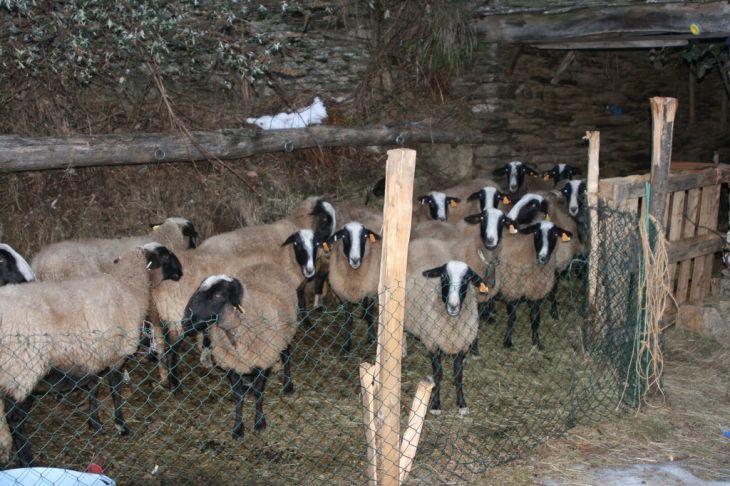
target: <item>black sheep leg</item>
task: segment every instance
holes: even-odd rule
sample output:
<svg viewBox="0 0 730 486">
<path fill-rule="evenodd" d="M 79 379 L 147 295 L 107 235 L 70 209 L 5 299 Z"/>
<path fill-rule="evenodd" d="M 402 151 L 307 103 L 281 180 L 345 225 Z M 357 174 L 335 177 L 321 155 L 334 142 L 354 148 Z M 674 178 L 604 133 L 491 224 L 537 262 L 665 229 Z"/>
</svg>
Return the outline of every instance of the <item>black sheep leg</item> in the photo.
<svg viewBox="0 0 730 486">
<path fill-rule="evenodd" d="M 327 280 L 329 273 L 324 271 L 317 270 L 314 277 L 314 288 L 315 300 L 313 304 L 313 309 L 324 308 L 324 304 L 322 302 L 322 297 L 324 289 L 324 286 Z"/>
<path fill-rule="evenodd" d="M 532 301 L 528 301 L 530 309 L 531 326 L 532 334 L 532 345 L 537 346 L 539 350 L 543 350 L 544 348 L 540 341 L 538 333 L 540 326 L 540 316 L 541 302 L 537 300 Z"/>
<path fill-rule="evenodd" d="M 351 351 L 352 331 L 353 326 L 352 305 L 351 301 L 347 301 L 344 305 L 346 316 L 346 320 L 344 325 L 345 333 L 345 341 L 342 347 L 341 352 L 342 355 L 349 355 Z"/>
<path fill-rule="evenodd" d="M 21 467 L 39 467 L 31 450 L 29 442 L 24 432 L 24 424 L 33 401 L 33 398 L 29 396 L 23 402 L 18 403 L 10 399 L 8 401 L 10 405 L 9 410 L 6 414 L 6 418 L 17 452 L 17 456 Z"/>
<path fill-rule="evenodd" d="M 464 361 L 466 353 L 464 352 L 460 352 L 454 356 L 453 361 L 454 368 L 453 371 L 453 379 L 456 389 L 456 399 L 460 414 L 465 415 L 469 413 L 469 409 L 464 398 L 463 387 L 463 373 Z"/>
<path fill-rule="evenodd" d="M 120 435 L 124 436 L 129 434 L 130 430 L 125 422 L 122 409 L 122 397 L 121 392 L 122 374 L 120 370 L 115 368 L 109 370 L 108 378 L 109 384 L 111 388 L 111 392 L 113 400 L 115 425 Z"/>
<path fill-rule="evenodd" d="M 366 297 L 363 301 L 365 319 L 367 323 L 367 340 L 368 344 L 372 344 L 376 342 L 377 338 L 375 330 L 374 317 L 373 309 L 375 304 L 375 299 L 371 297 Z"/>
<path fill-rule="evenodd" d="M 239 439 L 244 438 L 244 430 L 242 414 L 243 400 L 247 390 L 244 390 L 243 383 L 243 376 L 240 374 L 232 370 L 228 370 L 227 375 L 231 383 L 234 405 L 235 403 L 235 421 L 232 436 Z"/>
<path fill-rule="evenodd" d="M 290 360 L 291 354 L 290 345 L 285 348 L 287 349 L 282 350 L 280 354 L 284 369 L 284 378 L 285 382 L 284 384 L 283 391 L 284 395 L 289 396 L 294 395 L 294 386 L 291 375 L 291 365 Z"/>
<path fill-rule="evenodd" d="M 509 301 L 506 302 L 508 325 L 507 331 L 504 338 L 503 343 L 503 348 L 511 348 L 513 344 L 512 341 L 512 333 L 516 323 L 516 309 L 517 301 Z"/>
<path fill-rule="evenodd" d="M 309 312 L 306 308 L 305 295 L 305 286 L 307 282 L 306 280 L 297 290 L 298 306 L 298 314 L 303 313 L 305 314 L 301 321 L 303 331 L 309 331 L 314 327 L 314 323 L 309 316 Z"/>
<path fill-rule="evenodd" d="M 255 413 L 254 430 L 258 432 L 265 430 L 267 424 L 263 410 L 263 405 L 266 382 L 269 370 L 254 369 L 252 387 L 255 399 Z"/>
<path fill-rule="evenodd" d="M 430 352 L 430 354 L 433 372 L 433 378 L 435 385 L 431 397 L 429 408 L 434 415 L 437 415 L 441 413 L 440 406 L 441 405 L 440 398 L 440 388 L 443 377 L 443 369 L 441 359 L 441 352 L 439 348 L 434 352 Z"/>
<path fill-rule="evenodd" d="M 559 315 L 557 295 L 558 291 L 558 280 L 562 274 L 558 273 L 555 277 L 555 281 L 553 286 L 550 291 L 549 298 L 551 307 L 550 308 L 551 317 L 554 319 L 558 319 Z"/>
<path fill-rule="evenodd" d="M 473 342 L 471 343 L 469 351 L 472 355 L 473 356 L 472 360 L 477 360 L 481 359 L 481 355 L 478 348 L 478 338 L 479 337 L 475 338 Z"/>
<path fill-rule="evenodd" d="M 88 379 L 89 409 L 89 417 L 87 422 L 91 430 L 99 432 L 102 428 L 98 413 L 99 403 L 98 399 L 99 387 L 99 380 L 97 376 L 90 376 Z"/>
</svg>

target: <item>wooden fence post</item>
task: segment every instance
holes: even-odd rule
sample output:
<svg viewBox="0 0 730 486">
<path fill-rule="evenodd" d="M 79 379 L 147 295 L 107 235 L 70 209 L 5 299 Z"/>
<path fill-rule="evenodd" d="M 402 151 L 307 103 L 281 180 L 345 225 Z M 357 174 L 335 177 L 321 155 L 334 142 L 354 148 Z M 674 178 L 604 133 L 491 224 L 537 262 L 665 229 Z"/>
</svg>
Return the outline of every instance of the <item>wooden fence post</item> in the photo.
<svg viewBox="0 0 730 486">
<path fill-rule="evenodd" d="M 378 433 L 380 452 L 377 471 L 377 478 L 381 485 L 398 485 L 400 476 L 400 431 L 401 363 L 407 256 L 411 225 L 413 186 L 416 157 L 416 151 L 408 149 L 389 150 L 386 171 L 382 252 L 379 289 L 379 324 L 376 363 L 378 374 L 375 379 L 380 388 L 376 392 L 375 410 L 378 419 L 383 421 Z"/>
<path fill-rule="evenodd" d="M 652 162 L 650 181 L 651 187 L 649 209 L 649 213 L 658 221 L 660 225 L 664 225 L 667 205 L 668 192 L 667 190 L 671 159 L 673 126 L 677 108 L 677 99 L 673 98 L 653 97 L 651 101 L 653 124 Z"/>
<path fill-rule="evenodd" d="M 598 210 L 599 198 L 599 167 L 600 131 L 589 131 L 584 138 L 589 141 L 587 179 L 586 184 L 586 203 L 589 213 L 588 222 L 589 226 L 588 231 L 590 244 L 588 282 L 589 327 L 585 341 L 591 342 L 595 336 L 598 314 L 597 303 L 599 262 L 599 214 Z"/>
</svg>

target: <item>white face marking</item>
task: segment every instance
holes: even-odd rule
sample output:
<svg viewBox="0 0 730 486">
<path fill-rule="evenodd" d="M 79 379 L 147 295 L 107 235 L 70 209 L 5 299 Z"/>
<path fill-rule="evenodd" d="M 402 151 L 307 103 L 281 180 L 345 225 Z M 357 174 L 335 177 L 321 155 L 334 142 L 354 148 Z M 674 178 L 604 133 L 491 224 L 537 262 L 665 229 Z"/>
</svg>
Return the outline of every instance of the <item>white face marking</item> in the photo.
<svg viewBox="0 0 730 486">
<path fill-rule="evenodd" d="M 332 220 L 332 225 L 331 230 L 329 236 L 331 236 L 334 232 L 336 227 L 336 212 L 334 208 L 330 203 L 324 201 L 323 200 L 322 205 L 324 209 L 330 216 Z"/>
<path fill-rule="evenodd" d="M 499 223 L 503 215 L 503 212 L 497 209 L 488 209 L 484 211 L 488 220 L 485 229 L 485 240 L 488 246 L 492 249 L 499 244 Z"/>
<path fill-rule="evenodd" d="M 444 193 L 438 192 L 432 192 L 430 195 L 436 203 L 437 209 L 436 219 L 445 222 L 447 219 L 447 212 L 446 204 L 447 206 L 446 197 L 447 197 Z"/>
<path fill-rule="evenodd" d="M 524 206 L 534 201 L 536 201 L 541 204 L 544 199 L 541 195 L 535 194 L 530 193 L 523 196 L 513 207 L 509 212 L 507 216 L 511 219 L 515 220 Z"/>
<path fill-rule="evenodd" d="M 218 275 L 212 275 L 204 279 L 200 285 L 198 291 L 204 291 L 210 289 L 214 285 L 220 281 L 225 281 L 230 282 L 234 279 L 224 274 L 220 274 Z"/>
<path fill-rule="evenodd" d="M 304 230 L 299 230 L 300 238 L 304 249 L 307 255 L 307 261 L 302 267 L 302 273 L 307 278 L 314 276 L 315 270 L 315 265 L 314 258 L 315 254 L 314 239 L 314 233 L 310 230 L 302 229 Z"/>
<path fill-rule="evenodd" d="M 18 269 L 23 276 L 27 282 L 32 282 L 36 280 L 36 277 L 30 266 L 24 258 L 13 249 L 13 248 L 6 244 L 0 244 L 0 249 L 3 249 L 9 253 L 13 256 L 16 262 Z"/>
<path fill-rule="evenodd" d="M 354 269 L 358 269 L 361 264 L 361 239 L 364 228 L 362 224 L 357 222 L 352 222 L 345 225 L 344 228 L 349 234 L 350 238 L 350 250 L 347 256 L 349 265 Z"/>
<path fill-rule="evenodd" d="M 446 309 L 450 316 L 455 316 L 460 313 L 462 303 L 460 297 L 460 290 L 461 286 L 469 267 L 466 263 L 459 261 L 449 261 L 446 265 L 446 272 L 448 276 L 449 285 L 448 296 L 446 300 Z"/>
<path fill-rule="evenodd" d="M 518 170 L 522 163 L 518 161 L 513 161 L 508 164 L 509 168 L 508 170 L 509 180 L 508 184 L 510 192 L 515 192 L 519 189 L 519 185 L 517 176 Z"/>
<path fill-rule="evenodd" d="M 187 220 L 183 218 L 177 217 L 169 217 L 171 218 L 167 218 L 163 224 L 166 223 L 172 223 L 177 224 L 181 226 L 186 226 L 190 224 L 191 223 Z"/>
<path fill-rule="evenodd" d="M 578 196 L 579 188 L 581 181 L 577 180 L 578 181 L 570 181 L 569 184 L 571 187 L 571 191 L 570 198 L 568 202 L 568 206 L 569 214 L 574 217 L 578 215 L 580 209 Z"/>
<path fill-rule="evenodd" d="M 481 210 L 495 208 L 494 202 L 497 189 L 491 186 L 487 186 L 482 189 L 482 193 L 484 197 L 484 206 Z"/>
<path fill-rule="evenodd" d="M 568 164 L 564 164 L 558 164 L 558 178 L 562 177 L 565 171 L 566 165 Z"/>
<path fill-rule="evenodd" d="M 549 257 L 548 251 L 549 249 L 549 245 L 548 234 L 550 229 L 555 225 L 551 222 L 542 221 L 540 224 L 541 237 L 542 241 L 542 246 L 537 256 L 539 261 L 546 262 Z"/>
</svg>

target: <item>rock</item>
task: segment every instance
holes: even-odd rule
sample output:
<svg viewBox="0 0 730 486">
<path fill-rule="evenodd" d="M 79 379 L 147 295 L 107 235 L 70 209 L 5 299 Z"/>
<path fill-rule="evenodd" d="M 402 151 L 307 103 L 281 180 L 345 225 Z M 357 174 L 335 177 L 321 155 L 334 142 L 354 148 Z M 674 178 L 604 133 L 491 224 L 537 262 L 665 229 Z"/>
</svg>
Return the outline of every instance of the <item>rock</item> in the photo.
<svg viewBox="0 0 730 486">
<path fill-rule="evenodd" d="M 712 336 L 716 338 L 723 346 L 730 347 L 730 325 L 724 316 L 730 315 L 730 301 L 721 301 L 715 304 L 702 304 L 698 305 L 686 304 L 680 307 L 677 319 L 677 326 L 691 331 Z"/>
</svg>

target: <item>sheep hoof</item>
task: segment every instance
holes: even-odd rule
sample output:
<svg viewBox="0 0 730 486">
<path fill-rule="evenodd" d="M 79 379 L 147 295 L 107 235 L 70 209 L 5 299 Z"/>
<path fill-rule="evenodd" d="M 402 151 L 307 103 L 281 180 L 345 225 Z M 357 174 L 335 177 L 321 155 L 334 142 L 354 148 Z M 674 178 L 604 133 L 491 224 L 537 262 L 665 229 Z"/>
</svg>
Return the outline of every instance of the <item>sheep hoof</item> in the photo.
<svg viewBox="0 0 730 486">
<path fill-rule="evenodd" d="M 283 394 L 286 396 L 290 396 L 294 395 L 295 388 L 292 382 L 288 382 L 283 388 Z"/>
<path fill-rule="evenodd" d="M 512 344 L 511 340 L 509 341 L 504 341 L 503 344 L 503 348 L 508 349 L 512 348 L 513 344 Z"/>
<path fill-rule="evenodd" d="M 211 370 L 214 366 L 212 358 L 210 351 L 207 351 L 200 354 L 200 365 L 206 370 Z"/>
<path fill-rule="evenodd" d="M 232 435 L 233 438 L 238 440 L 242 440 L 244 436 L 243 428 L 242 426 L 233 430 Z"/>
<path fill-rule="evenodd" d="M 477 355 L 471 355 L 470 358 L 473 361 L 478 361 L 482 359 L 482 356 L 479 354 L 475 354 Z"/>
<path fill-rule="evenodd" d="M 92 420 L 88 420 L 87 422 L 89 426 L 90 429 L 95 432 L 98 432 L 102 430 L 102 426 L 99 422 Z"/>
<path fill-rule="evenodd" d="M 254 430 L 258 433 L 262 433 L 265 429 L 267 425 L 265 418 L 262 418 L 261 420 L 257 422 L 254 426 Z"/>
<path fill-rule="evenodd" d="M 459 408 L 459 414 L 462 415 L 468 415 L 470 411 L 469 408 L 470 407 L 461 407 L 463 408 Z"/>
<path fill-rule="evenodd" d="M 441 410 L 439 409 L 432 409 L 431 408 L 430 413 L 436 416 L 439 416 L 441 414 Z"/>
</svg>

